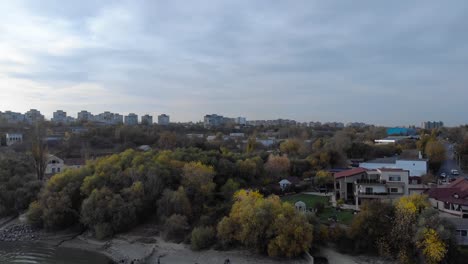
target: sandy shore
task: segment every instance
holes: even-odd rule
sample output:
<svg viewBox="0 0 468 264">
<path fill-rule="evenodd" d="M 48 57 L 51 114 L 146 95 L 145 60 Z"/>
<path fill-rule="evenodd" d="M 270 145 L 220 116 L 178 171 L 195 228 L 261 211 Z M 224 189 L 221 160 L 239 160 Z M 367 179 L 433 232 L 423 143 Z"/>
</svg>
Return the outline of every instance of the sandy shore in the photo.
<svg viewBox="0 0 468 264">
<path fill-rule="evenodd" d="M 218 251 L 213 249 L 202 251 L 192 251 L 188 245 L 182 244 L 168 243 L 158 237 L 156 245 L 155 252 L 148 262 L 150 264 L 157 264 L 159 259 L 161 264 L 170 264 L 183 263 L 192 264 L 196 263 L 203 264 L 223 264 L 227 258 L 233 264 L 255 264 L 259 263 L 272 264 L 284 263 L 289 264 L 304 264 L 309 262 L 304 259 L 296 259 L 292 260 L 282 259 L 274 259 L 252 253 L 246 250 L 240 250 Z"/>
<path fill-rule="evenodd" d="M 108 257 L 116 263 L 129 264 L 186 264 L 223 264 L 227 258 L 233 264 L 252 264 L 256 263 L 275 264 L 301 264 L 310 263 L 306 257 L 295 259 L 275 259 L 253 253 L 247 250 L 240 250 L 218 251 L 213 249 L 202 251 L 192 251 L 188 245 L 184 244 L 178 244 L 164 241 L 158 234 L 157 228 L 151 225 L 142 225 L 128 232 L 120 234 L 111 239 L 105 240 L 97 240 L 86 234 L 80 234 L 74 230 L 68 230 L 56 232 L 50 232 L 38 231 L 36 242 L 44 243 L 56 246 L 61 247 L 90 251 L 102 254 Z M 387 264 L 392 263 L 375 257 L 343 255 L 332 248 L 322 248 L 317 255 L 322 256 L 327 258 L 330 264 Z M 22 220 L 16 219 L 1 227 L 0 230 L 12 225 L 25 224 Z"/>
</svg>

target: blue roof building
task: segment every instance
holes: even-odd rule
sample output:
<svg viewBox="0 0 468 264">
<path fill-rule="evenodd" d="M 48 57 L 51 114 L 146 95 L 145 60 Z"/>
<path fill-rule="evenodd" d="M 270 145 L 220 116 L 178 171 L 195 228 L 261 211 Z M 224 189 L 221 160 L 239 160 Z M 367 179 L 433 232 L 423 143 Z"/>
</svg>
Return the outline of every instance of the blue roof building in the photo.
<svg viewBox="0 0 468 264">
<path fill-rule="evenodd" d="M 395 128 L 388 128 L 387 131 L 387 135 L 398 135 L 407 136 L 416 135 L 416 130 L 411 128 L 393 127 Z"/>
</svg>

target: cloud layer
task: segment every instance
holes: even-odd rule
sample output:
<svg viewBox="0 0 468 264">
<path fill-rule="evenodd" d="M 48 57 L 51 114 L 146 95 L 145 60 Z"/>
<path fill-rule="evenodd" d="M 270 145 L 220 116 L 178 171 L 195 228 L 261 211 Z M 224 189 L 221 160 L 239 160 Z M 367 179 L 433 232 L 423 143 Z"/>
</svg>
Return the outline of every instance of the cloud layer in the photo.
<svg viewBox="0 0 468 264">
<path fill-rule="evenodd" d="M 73 3 L 56 1 L 0 1 L 0 50 L 0 110 L 25 111 L 30 108 L 38 108 L 49 116 L 55 109 L 63 109 L 73 114 L 82 109 L 98 112 L 109 110 L 125 114 L 129 112 L 158 114 L 164 112 L 177 121 L 200 120 L 205 113 L 218 113 L 230 116 L 245 116 L 249 119 L 291 118 L 302 121 L 360 121 L 388 125 L 417 124 L 424 120 L 441 120 L 453 125 L 468 122 L 465 100 L 468 96 L 468 35 L 465 30 L 468 19 L 468 3 L 464 1 L 393 1 L 384 3 L 380 1 L 249 1 L 77 1 Z"/>
</svg>

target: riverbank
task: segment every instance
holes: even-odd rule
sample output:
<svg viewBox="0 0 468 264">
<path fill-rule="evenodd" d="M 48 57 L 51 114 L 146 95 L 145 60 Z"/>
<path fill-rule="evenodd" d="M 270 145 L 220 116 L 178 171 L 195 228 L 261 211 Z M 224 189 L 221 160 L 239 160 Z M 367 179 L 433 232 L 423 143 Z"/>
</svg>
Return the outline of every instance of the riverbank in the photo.
<svg viewBox="0 0 468 264">
<path fill-rule="evenodd" d="M 128 232 L 120 234 L 111 239 L 105 240 L 96 240 L 88 233 L 81 233 L 76 230 L 69 229 L 64 231 L 50 232 L 34 229 L 29 226 L 19 219 L 14 219 L 0 229 L 0 234 L 7 234 L 15 239 L 10 241 L 24 241 L 44 243 L 56 247 L 89 251 L 104 255 L 116 263 L 129 264 L 164 264 L 189 263 L 217 264 L 224 263 L 228 258 L 232 264 L 252 264 L 256 263 L 275 264 L 304 264 L 309 262 L 306 258 L 290 259 L 275 259 L 253 253 L 247 250 L 238 250 L 220 251 L 211 249 L 203 251 L 192 251 L 189 245 L 166 242 L 159 235 L 159 230 L 153 225 L 142 225 Z M 385 264 L 390 263 L 379 258 L 362 256 L 353 256 L 341 254 L 332 248 L 322 248 L 318 255 L 327 258 L 330 264 L 336 263 L 351 264 Z"/>
</svg>

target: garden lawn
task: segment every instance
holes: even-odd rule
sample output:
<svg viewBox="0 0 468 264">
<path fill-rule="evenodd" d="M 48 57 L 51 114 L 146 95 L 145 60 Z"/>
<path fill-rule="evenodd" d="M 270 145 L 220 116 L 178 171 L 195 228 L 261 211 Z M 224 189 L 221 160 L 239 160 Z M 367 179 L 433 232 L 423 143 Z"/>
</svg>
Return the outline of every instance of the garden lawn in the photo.
<svg viewBox="0 0 468 264">
<path fill-rule="evenodd" d="M 335 211 L 335 209 L 331 207 L 327 207 L 329 208 L 325 208 L 323 212 L 318 216 L 321 221 L 324 222 L 328 222 L 328 218 L 336 214 L 338 223 L 346 225 L 350 225 L 353 219 L 354 215 L 352 210 L 347 210 Z"/>
<path fill-rule="evenodd" d="M 329 197 L 319 196 L 307 194 L 293 194 L 295 195 L 290 195 L 281 197 L 281 200 L 285 202 L 290 202 L 293 206 L 296 202 L 301 201 L 305 203 L 307 207 L 307 209 L 311 208 L 315 208 L 315 205 L 320 201 L 323 205 L 328 206 L 329 204 Z"/>
</svg>

